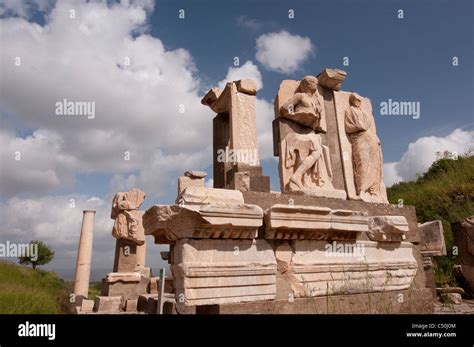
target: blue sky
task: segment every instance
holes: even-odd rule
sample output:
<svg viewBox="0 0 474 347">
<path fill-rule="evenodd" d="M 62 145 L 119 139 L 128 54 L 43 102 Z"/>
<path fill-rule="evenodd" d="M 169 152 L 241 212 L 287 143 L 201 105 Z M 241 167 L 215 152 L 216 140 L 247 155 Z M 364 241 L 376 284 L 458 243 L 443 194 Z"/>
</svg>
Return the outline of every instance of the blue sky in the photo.
<svg viewBox="0 0 474 347">
<path fill-rule="evenodd" d="M 380 117 L 375 113 L 379 136 L 384 142 L 384 156 L 387 161 L 397 161 L 406 149 L 407 144 L 422 136 L 431 135 L 445 136 L 455 128 L 472 125 L 473 119 L 473 36 L 472 1 L 335 1 L 236 1 L 158 2 L 157 7 L 151 18 L 151 33 L 161 38 L 170 49 L 186 47 L 192 54 L 204 80 L 212 82 L 221 79 L 235 56 L 239 56 L 242 61 L 255 60 L 255 38 L 266 32 L 285 30 L 293 34 L 309 37 L 316 47 L 315 54 L 306 61 L 297 72 L 287 76 L 260 68 L 263 75 L 264 88 L 258 95 L 272 101 L 282 78 L 300 78 L 309 74 L 316 74 L 326 67 L 341 68 L 348 72 L 348 77 L 344 83 L 344 90 L 357 91 L 361 94 L 370 97 L 376 112 L 379 103 L 390 98 L 394 100 L 420 101 L 422 105 L 422 117 L 416 121 L 407 117 Z M 237 24 L 240 15 L 259 24 L 257 29 L 247 29 Z M 176 13 L 181 7 L 186 9 L 186 20 L 177 19 Z M 459 56 L 460 66 L 452 67 L 452 56 Z M 295 19 L 288 19 L 287 9 L 295 9 Z M 397 18 L 397 9 L 403 9 L 405 18 L 401 20 Z M 344 56 L 350 57 L 350 66 L 342 66 Z"/>
<path fill-rule="evenodd" d="M 35 238 L 44 239 L 57 248 L 57 258 L 51 268 L 71 267 L 74 261 L 82 207 L 98 208 L 97 220 L 96 267 L 108 267 L 113 251 L 109 216 L 110 202 L 114 192 L 138 186 L 149 193 L 143 209 L 157 203 L 172 203 L 175 199 L 177 178 L 187 169 L 206 170 L 212 179 L 212 111 L 198 103 L 206 91 L 231 76 L 240 76 L 245 66 L 264 86 L 258 93 L 262 165 L 266 175 L 270 175 L 273 190 L 278 190 L 277 161 L 268 153 L 273 100 L 281 80 L 316 75 L 326 67 L 344 69 L 348 74 L 342 90 L 354 91 L 371 99 L 379 137 L 382 142 L 387 184 L 410 178 L 428 168 L 438 150 L 463 151 L 473 146 L 473 2 L 469 0 L 405 1 L 163 1 L 136 1 L 129 5 L 87 3 L 72 0 L 56 3 L 44 0 L 10 2 L 0 6 L 2 59 L 0 106 L 2 158 L 1 193 L 3 235 L 10 240 L 25 241 Z M 90 100 L 97 104 L 98 115 L 95 120 L 53 118 L 52 112 L 54 101 L 65 99 Z M 421 117 L 380 115 L 380 103 L 388 100 L 420 102 Z M 310 50 L 277 41 L 266 61 L 258 58 L 257 39 L 273 34 L 283 39 L 284 32 L 296 42 L 312 44 Z M 286 48 L 302 58 L 294 68 L 271 68 L 272 59 L 287 53 Z M 120 66 L 124 56 L 131 56 L 132 64 L 129 69 Z M 26 158 L 16 163 L 11 157 L 18 149 Z M 77 200 L 77 209 L 64 209 L 71 197 Z M 132 160 L 126 163 L 121 158 L 124 150 L 131 150 Z M 187 105 L 184 115 L 177 114 L 176 105 Z M 11 62 L 19 55 L 23 64 L 16 68 Z M 184 20 L 177 17 L 181 8 L 186 12 Z M 233 66 L 234 57 L 239 57 L 241 66 Z M 289 9 L 294 10 L 294 19 L 287 18 Z M 343 57 L 349 57 L 349 66 L 343 66 Z M 459 66 L 453 66 L 453 57 L 457 57 Z M 67 18 L 73 8 L 75 19 Z M 403 19 L 398 18 L 399 10 L 403 10 Z"/>
</svg>

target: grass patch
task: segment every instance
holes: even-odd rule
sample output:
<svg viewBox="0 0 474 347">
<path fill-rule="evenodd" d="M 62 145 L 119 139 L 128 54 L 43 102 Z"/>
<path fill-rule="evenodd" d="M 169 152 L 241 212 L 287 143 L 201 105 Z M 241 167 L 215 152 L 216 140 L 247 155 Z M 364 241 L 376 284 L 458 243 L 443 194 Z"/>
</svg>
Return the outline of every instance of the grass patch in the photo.
<svg viewBox="0 0 474 347">
<path fill-rule="evenodd" d="M 68 293 L 70 293 L 70 284 L 67 284 L 54 273 L 37 269 L 36 270 L 4 261 L 0 261 L 0 314 L 47 314 L 62 313 L 66 312 Z"/>
</svg>

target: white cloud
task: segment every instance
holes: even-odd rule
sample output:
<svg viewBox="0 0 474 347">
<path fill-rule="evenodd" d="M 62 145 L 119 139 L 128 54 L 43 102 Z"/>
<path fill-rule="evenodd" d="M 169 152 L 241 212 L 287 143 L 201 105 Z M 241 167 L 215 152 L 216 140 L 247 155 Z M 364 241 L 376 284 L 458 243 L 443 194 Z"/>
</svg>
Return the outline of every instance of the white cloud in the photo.
<svg viewBox="0 0 474 347">
<path fill-rule="evenodd" d="M 253 62 L 249 60 L 242 65 L 238 67 L 229 67 L 226 77 L 218 83 L 218 87 L 222 90 L 225 86 L 227 82 L 235 81 L 243 79 L 253 79 L 256 83 L 258 91 L 263 87 L 262 77 L 260 72 L 257 66 Z"/>
<path fill-rule="evenodd" d="M 2 234 L 3 237 L 14 237 L 18 240 L 27 241 L 34 239 L 39 239 L 48 243 L 53 243 L 57 246 L 70 246 L 77 247 L 77 243 L 82 219 L 82 211 L 85 209 L 92 209 L 97 211 L 96 216 L 94 235 L 100 238 L 112 231 L 112 221 L 110 218 L 110 204 L 102 199 L 95 197 L 93 198 L 78 194 L 70 194 L 72 195 L 54 196 L 47 196 L 40 198 L 22 198 L 14 197 L 1 204 Z"/>
<path fill-rule="evenodd" d="M 10 187 L 9 193 L 31 192 L 30 185 L 46 183 L 45 187 L 58 187 L 68 183 L 75 173 L 98 172 L 126 174 L 137 170 L 150 168 L 150 160 L 159 149 L 166 155 L 191 155 L 207 148 L 212 128 L 208 109 L 200 104 L 200 82 L 191 55 L 184 49 L 166 50 L 161 40 L 146 34 L 148 1 L 109 5 L 102 3 L 87 3 L 76 1 L 60 1 L 49 14 L 47 24 L 43 27 L 20 18 L 8 18 L 0 20 L 2 48 L 0 52 L 2 81 L 2 91 L 0 95 L 0 109 L 6 124 L 14 123 L 11 127 L 27 128 L 54 135 L 54 143 L 42 142 L 44 153 L 56 154 L 68 159 L 67 165 L 49 165 L 51 170 L 60 169 L 66 171 L 44 179 L 45 163 L 40 170 L 33 170 L 28 177 L 29 184 L 19 184 L 26 180 L 18 177 L 11 182 L 2 177 L 2 183 Z M 96 119 L 77 116 L 56 116 L 54 105 L 65 98 L 71 101 L 94 101 L 96 108 Z M 11 150 L 19 140 L 7 137 Z M 21 57 L 21 66 L 15 66 L 15 57 Z M 130 152 L 130 161 L 124 160 L 124 152 Z M 70 8 L 75 10 L 75 18 L 70 18 Z M 36 135 L 25 142 L 34 144 Z M 206 163 L 211 164 L 210 156 Z"/>
<path fill-rule="evenodd" d="M 255 31 L 260 29 L 263 25 L 255 19 L 249 17 L 244 15 L 241 15 L 236 18 L 237 25 L 243 29 Z"/>
<path fill-rule="evenodd" d="M 14 197 L 0 204 L 1 237 L 0 242 L 21 243 L 27 243 L 35 239 L 45 242 L 55 253 L 54 259 L 47 267 L 54 269 L 74 269 L 75 265 L 84 209 L 91 209 L 96 211 L 94 222 L 93 239 L 93 255 L 92 264 L 95 269 L 112 269 L 116 242 L 111 234 L 114 221 L 110 217 L 112 196 L 105 199 L 77 194 L 57 196 L 48 196 L 41 198 L 22 198 Z M 147 236 L 147 264 L 152 267 L 165 266 L 158 253 L 167 247 L 154 245 L 152 237 Z M 76 207 L 71 207 L 72 198 Z M 108 272 L 99 274 L 104 277 Z M 73 273 L 69 272 L 69 276 Z"/>
<path fill-rule="evenodd" d="M 72 184 L 74 181 L 73 170 L 78 169 L 78 162 L 76 158 L 63 152 L 64 140 L 57 134 L 47 130 L 37 130 L 32 135 L 25 138 L 15 137 L 14 134 L 4 131 L 0 131 L 0 156 L 2 163 L 0 175 L 0 179 L 2 183 L 0 186 L 0 194 L 6 196 L 11 196 L 16 194 L 20 188 L 33 194 L 40 194 Z"/>
<path fill-rule="evenodd" d="M 2 48 L 0 52 L 2 83 L 0 98 L 0 113 L 5 130 L 0 131 L 1 177 L 1 193 L 6 199 L 0 204 L 1 230 L 2 239 L 25 242 L 36 238 L 50 244 L 57 253 L 52 267 L 74 267 L 83 208 L 97 209 L 94 235 L 94 266 L 112 266 L 115 241 L 111 236 L 110 197 L 94 197 L 77 194 L 54 196 L 39 196 L 72 185 L 76 174 L 87 173 L 114 174 L 110 184 L 111 192 L 127 190 L 135 186 L 147 191 L 147 199 L 176 191 L 178 176 L 188 169 L 205 170 L 212 162 L 211 144 L 212 116 L 208 108 L 200 104 L 200 81 L 191 56 L 185 49 L 167 50 L 159 39 L 146 34 L 148 2 L 110 5 L 75 1 L 60 1 L 48 16 L 46 26 L 40 26 L 21 18 L 0 19 Z M 271 153 L 271 122 L 274 110 L 268 101 L 257 99 L 257 121 L 262 160 Z M 96 106 L 96 118 L 55 116 L 54 104 L 65 98 L 71 101 L 94 101 Z M 253 78 L 261 89 L 263 85 L 261 74 L 256 65 L 249 61 L 238 68 L 230 68 L 225 79 Z M 15 135 L 13 129 L 32 130 L 30 135 L 21 137 Z M 69 208 L 69 201 L 76 198 L 76 208 Z M 151 256 L 158 249 L 150 240 Z M 15 57 L 21 57 L 21 66 L 15 66 Z M 68 17 L 72 7 L 75 11 L 75 19 Z M 130 160 L 124 160 L 124 151 L 130 152 Z M 21 152 L 21 160 L 15 161 L 16 151 Z M 179 112 L 182 104 L 185 112 Z M 124 64 L 129 58 L 130 66 Z"/>
<path fill-rule="evenodd" d="M 403 180 L 398 174 L 396 168 L 396 162 L 393 162 L 389 163 L 384 163 L 383 167 L 384 181 L 386 187 L 389 187 Z"/>
<path fill-rule="evenodd" d="M 127 191 L 134 187 L 139 187 L 147 193 L 149 197 L 163 197 L 168 190 L 162 190 L 158 187 L 165 187 L 170 188 L 172 192 L 177 192 L 177 185 L 178 177 L 183 175 L 186 170 L 197 170 L 201 171 L 205 170 L 212 158 L 211 145 L 201 150 L 192 154 L 188 153 L 182 153 L 166 155 L 158 149 L 149 160 L 151 161 L 136 174 L 124 175 L 117 174 L 112 177 L 111 182 L 111 191 L 115 192 L 120 191 Z M 168 201 L 172 203 L 175 201 Z"/>
<path fill-rule="evenodd" d="M 51 247 L 55 254 L 54 261 L 49 265 L 55 268 L 73 268 L 75 264 L 83 214 L 83 209 L 92 209 L 97 211 L 94 224 L 94 264 L 108 264 L 112 266 L 114 247 L 114 241 L 111 235 L 113 222 L 110 218 L 110 204 L 102 199 L 76 194 L 58 196 L 48 196 L 40 198 L 23 198 L 13 197 L 0 205 L 1 235 L 1 242 L 7 242 L 26 243 L 35 239 L 41 240 Z M 71 202 L 75 203 L 75 207 L 71 207 Z"/>
<path fill-rule="evenodd" d="M 436 159 L 436 152 L 443 152 L 445 151 L 454 152 L 461 155 L 472 149 L 474 142 L 474 131 L 467 131 L 460 129 L 455 129 L 452 133 L 445 137 L 439 137 L 433 136 L 420 138 L 413 143 L 410 143 L 407 150 L 402 156 L 401 161 L 394 163 L 388 163 L 384 165 L 385 184 L 389 186 L 400 181 L 407 181 L 416 179 L 417 173 L 423 173 L 427 171 L 431 165 Z"/>
<path fill-rule="evenodd" d="M 268 69 L 274 71 L 287 74 L 292 73 L 299 69 L 302 63 L 310 57 L 314 51 L 310 38 L 291 34 L 285 31 L 264 34 L 258 37 L 256 41 L 256 46 L 257 50 L 256 55 L 256 59 Z"/>
</svg>

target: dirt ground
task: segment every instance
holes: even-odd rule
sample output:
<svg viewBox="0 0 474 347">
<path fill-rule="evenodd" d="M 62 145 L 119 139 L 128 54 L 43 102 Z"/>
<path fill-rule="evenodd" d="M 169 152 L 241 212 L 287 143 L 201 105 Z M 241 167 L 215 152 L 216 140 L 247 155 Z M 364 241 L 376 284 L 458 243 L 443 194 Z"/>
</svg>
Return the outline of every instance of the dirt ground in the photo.
<svg viewBox="0 0 474 347">
<path fill-rule="evenodd" d="M 434 311 L 435 314 L 474 314 L 474 300 L 463 300 L 461 304 L 457 304 L 445 303 L 438 302 L 435 304 Z"/>
</svg>

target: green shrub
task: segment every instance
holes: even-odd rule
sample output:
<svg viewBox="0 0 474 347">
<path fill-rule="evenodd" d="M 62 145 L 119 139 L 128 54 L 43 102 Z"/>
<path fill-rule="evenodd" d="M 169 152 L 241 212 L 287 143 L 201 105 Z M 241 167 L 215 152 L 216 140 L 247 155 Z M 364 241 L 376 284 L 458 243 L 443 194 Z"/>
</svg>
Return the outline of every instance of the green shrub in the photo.
<svg viewBox="0 0 474 347">
<path fill-rule="evenodd" d="M 448 154 L 444 157 L 434 162 L 427 172 L 419 176 L 416 181 L 399 183 L 387 189 L 388 198 L 391 203 L 398 203 L 401 198 L 404 205 L 415 205 L 417 214 L 418 222 L 422 223 L 433 220 L 442 220 L 447 251 L 447 257 L 437 257 L 438 266 L 436 270 L 436 277 L 437 285 L 457 285 L 451 269 L 456 262 L 456 256 L 452 255 L 453 244 L 453 236 L 451 230 L 451 223 L 462 220 L 474 214 L 474 155 L 460 156 L 456 159 L 450 159 Z"/>
</svg>

